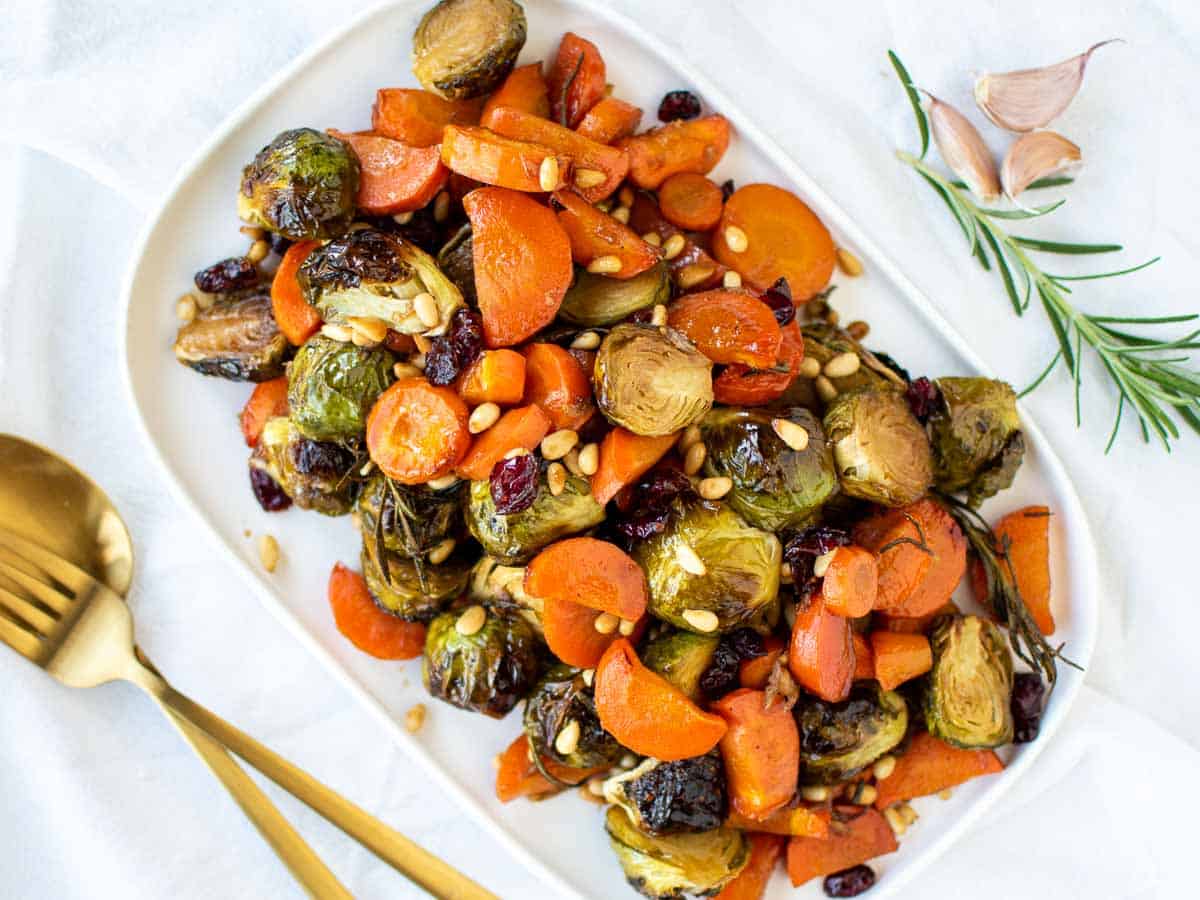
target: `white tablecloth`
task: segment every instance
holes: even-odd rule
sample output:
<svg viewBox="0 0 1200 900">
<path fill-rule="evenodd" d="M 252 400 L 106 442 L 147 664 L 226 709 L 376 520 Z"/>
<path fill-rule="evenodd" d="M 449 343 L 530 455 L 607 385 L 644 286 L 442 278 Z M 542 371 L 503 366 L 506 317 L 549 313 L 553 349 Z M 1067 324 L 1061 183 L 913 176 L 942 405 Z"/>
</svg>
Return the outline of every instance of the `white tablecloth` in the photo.
<svg viewBox="0 0 1200 900">
<path fill-rule="evenodd" d="M 411 765 L 257 604 L 188 518 L 166 501 L 165 487 L 136 438 L 118 381 L 118 282 L 147 209 L 193 149 L 260 82 L 339 23 L 346 4 L 316 0 L 199 4 L 174 0 L 7 0 L 0 43 L 0 427 L 64 451 L 105 486 L 128 518 L 140 554 L 133 600 L 142 643 L 178 685 L 507 898 L 543 896 L 546 892 L 416 775 Z M 1127 40 L 1095 56 L 1084 90 L 1059 127 L 1082 146 L 1088 165 L 1054 224 L 1061 238 L 1125 242 L 1129 261 L 1163 253 L 1164 263 L 1130 280 L 1087 284 L 1076 296 L 1096 310 L 1178 313 L 1196 310 L 1200 54 L 1200 18 L 1191 0 L 1034 0 L 804 3 L 715 0 L 693 4 L 623 2 L 618 4 L 711 73 L 876 237 L 1003 377 L 1025 384 L 1053 352 L 1050 333 L 1037 309 L 1018 322 L 995 282 L 966 257 L 956 228 L 930 192 L 890 156 L 894 146 L 912 146 L 912 121 L 883 55 L 896 47 L 920 83 L 966 108 L 972 70 L 1001 70 L 1057 60 L 1105 37 Z M 1099 542 L 1105 589 L 1102 633 L 1086 691 L 1062 734 L 1025 785 L 920 881 L 920 896 L 1193 897 L 1195 813 L 1200 800 L 1200 694 L 1195 680 L 1200 614 L 1194 569 L 1200 476 L 1200 438 L 1185 439 L 1171 457 L 1126 435 L 1103 456 L 1114 396 L 1091 361 L 1085 366 L 1084 427 L 1073 427 L 1068 384 L 1060 374 L 1029 402 L 1074 476 Z M 0 896 L 46 898 L 293 896 L 295 885 L 151 705 L 125 685 L 85 693 L 63 689 L 7 652 L 0 652 Z M 415 896 L 414 888 L 286 797 L 283 808 L 358 896 Z"/>
</svg>

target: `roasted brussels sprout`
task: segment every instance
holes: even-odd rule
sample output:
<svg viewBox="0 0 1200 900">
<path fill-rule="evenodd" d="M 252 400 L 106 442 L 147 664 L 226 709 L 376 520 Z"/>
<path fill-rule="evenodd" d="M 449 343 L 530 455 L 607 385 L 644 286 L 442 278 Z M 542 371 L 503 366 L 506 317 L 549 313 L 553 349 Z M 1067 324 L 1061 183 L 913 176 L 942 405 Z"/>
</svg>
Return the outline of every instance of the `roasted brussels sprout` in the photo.
<svg viewBox="0 0 1200 900">
<path fill-rule="evenodd" d="M 460 529 L 461 519 L 458 486 L 445 490 L 435 491 L 423 485 L 401 485 L 377 471 L 360 491 L 357 507 L 364 544 L 381 542 L 385 549 L 408 556 L 423 555 L 444 539 Z"/>
<path fill-rule="evenodd" d="M 904 738 L 908 725 L 907 703 L 899 693 L 884 690 L 874 681 L 856 682 L 846 700 L 833 704 L 804 693 L 794 711 L 800 734 L 801 762 L 801 782 L 805 784 L 832 784 L 850 779 L 897 745 Z"/>
<path fill-rule="evenodd" d="M 603 341 L 597 353 L 593 377 L 596 397 L 600 410 L 610 421 L 640 435 L 659 436 L 672 433 L 699 421 L 713 405 L 711 363 L 680 333 L 672 329 L 622 323 L 613 328 Z"/>
<path fill-rule="evenodd" d="M 356 460 L 353 454 L 338 444 L 314 441 L 305 437 L 287 417 L 275 417 L 265 424 L 250 465 L 260 467 L 274 479 L 298 507 L 336 516 L 348 513 L 353 506 L 352 493 L 354 483 L 351 477 Z"/>
<path fill-rule="evenodd" d="M 635 545 L 632 555 L 645 571 L 650 592 L 649 609 L 656 616 L 684 630 L 699 631 L 685 616 L 685 612 L 706 611 L 716 614 L 719 632 L 747 626 L 762 630 L 774 622 L 778 614 L 777 599 L 782 546 L 774 535 L 749 526 L 728 506 L 680 496 L 673 502 L 665 531 Z M 704 575 L 685 568 L 680 555 L 686 560 L 695 555 L 702 564 Z"/>
<path fill-rule="evenodd" d="M 512 0 L 442 0 L 421 18 L 413 37 L 413 72 L 423 87 L 448 99 L 479 97 L 494 90 L 509 75 L 526 39 L 526 19 L 522 7 Z"/>
<path fill-rule="evenodd" d="M 701 832 L 719 828 L 725 820 L 728 812 L 725 773 L 721 755 L 715 750 L 705 755 L 671 762 L 648 758 L 633 769 L 609 779 L 605 784 L 605 799 L 624 809 L 639 830 L 654 836 L 684 832 Z"/>
<path fill-rule="evenodd" d="M 687 631 L 671 631 L 651 640 L 642 652 L 642 662 L 695 701 L 701 697 L 700 680 L 712 661 L 720 640 L 716 635 L 698 634 Z"/>
<path fill-rule="evenodd" d="M 829 405 L 824 418 L 825 431 L 833 447 L 833 455 L 842 490 L 850 496 L 893 507 L 903 506 L 915 501 L 925 494 L 933 483 L 932 456 L 927 434 L 911 411 L 903 393 L 889 384 L 861 389 L 837 396 Z"/>
<path fill-rule="evenodd" d="M 238 215 L 248 223 L 269 229 L 293 240 L 326 238 L 341 234 L 353 220 L 360 173 L 357 157 L 345 144 L 328 134 L 308 127 L 283 131 L 257 154 L 252 162 L 244 168 L 237 198 Z"/>
<path fill-rule="evenodd" d="M 318 441 L 347 441 L 364 434 L 367 417 L 375 401 L 392 380 L 393 355 L 385 349 L 367 349 L 318 334 L 308 340 L 298 352 L 288 369 L 288 402 L 292 420 L 305 436 Z"/>
<path fill-rule="evenodd" d="M 931 639 L 934 660 L 925 691 L 925 723 L 930 734 L 952 745 L 964 748 L 991 748 L 1012 742 L 1014 728 L 1011 707 L 1011 695 L 1014 675 L 1011 653 L 1001 630 L 990 621 L 973 615 L 961 616 L 943 617 L 935 626 Z"/>
<path fill-rule="evenodd" d="M 464 305 L 460 291 L 438 268 L 434 260 L 416 245 L 397 234 L 364 227 L 331 241 L 311 253 L 299 269 L 297 277 L 308 302 L 318 309 L 326 322 L 339 322 L 351 318 L 368 318 L 382 320 L 393 330 L 406 334 L 440 335 L 445 333 L 455 310 Z M 416 311 L 414 299 L 423 294 L 433 296 L 437 313 L 437 324 L 426 325 Z"/>
<path fill-rule="evenodd" d="M 742 871 L 749 859 L 749 845 L 743 831 L 723 827 L 703 832 L 685 833 L 655 837 L 640 831 L 620 807 L 613 806 L 607 811 L 605 825 L 612 846 L 627 880 L 632 887 L 651 900 L 676 900 L 686 895 L 709 896 L 716 894 Z"/>
<path fill-rule="evenodd" d="M 185 365 L 201 373 L 237 381 L 262 382 L 282 375 L 289 348 L 288 341 L 279 330 L 273 317 L 270 297 L 267 293 L 253 291 L 249 293 L 222 296 L 208 309 L 199 311 L 193 320 L 179 329 L 174 348 L 176 358 Z"/>
<path fill-rule="evenodd" d="M 472 306 L 477 306 L 478 301 L 475 287 L 474 272 L 473 237 L 470 225 L 465 223 L 454 236 L 440 248 L 436 258 L 438 268 L 459 290 L 466 302 Z"/>
<path fill-rule="evenodd" d="M 384 550 L 381 563 L 378 548 L 370 538 L 364 538 L 361 559 L 362 570 L 370 594 L 379 606 L 400 618 L 411 621 L 428 621 L 462 593 L 468 584 L 471 570 L 471 559 L 464 553 L 455 553 L 437 566 L 420 557 L 412 557 Z"/>
<path fill-rule="evenodd" d="M 428 625 L 422 670 L 424 684 L 431 695 L 454 706 L 483 713 L 494 718 L 503 718 L 532 687 L 538 675 L 538 654 L 533 631 L 522 617 L 490 610 L 483 626 L 473 634 L 463 635 L 455 627 L 460 614 L 456 611 L 442 613 Z"/>
<path fill-rule="evenodd" d="M 669 302 L 670 296 L 669 271 L 666 262 L 660 262 L 638 275 L 625 280 L 589 273 L 584 269 L 578 269 L 574 282 L 564 297 L 558 315 L 562 320 L 578 326 L 588 328 L 614 325 L 637 311 Z"/>
<path fill-rule="evenodd" d="M 485 555 L 472 568 L 468 589 L 468 597 L 473 601 L 497 609 L 512 611 L 522 616 L 540 637 L 543 631 L 541 619 L 543 608 L 543 600 L 526 593 L 524 589 L 525 568 L 500 565 L 497 560 Z"/>
<path fill-rule="evenodd" d="M 512 565 L 525 563 L 539 550 L 558 539 L 584 531 L 597 525 L 605 519 L 604 507 L 592 497 L 590 483 L 585 477 L 568 475 L 565 486 L 558 496 L 553 495 L 546 484 L 545 471 L 538 474 L 539 484 L 534 503 L 523 511 L 505 515 L 497 511 L 488 481 L 471 482 L 466 512 L 467 521 L 471 532 L 488 553 L 503 563 Z"/>
<path fill-rule="evenodd" d="M 980 377 L 945 377 L 935 380 L 940 397 L 927 424 L 932 445 L 935 477 L 938 488 L 947 492 L 967 491 L 969 505 L 976 507 L 989 497 L 1010 486 L 1023 459 L 1024 441 L 1016 408 L 1016 396 L 1011 386 L 1002 381 Z"/>
<path fill-rule="evenodd" d="M 724 498 L 748 523 L 765 530 L 775 532 L 808 524 L 838 488 L 832 452 L 820 421 L 808 410 L 801 408 L 779 410 L 719 408 L 709 413 L 701 424 L 706 448 L 705 475 L 730 477 L 734 487 Z M 782 441 L 771 426 L 777 416 L 803 427 L 809 437 L 805 450 L 794 450 Z"/>
<path fill-rule="evenodd" d="M 613 765 L 624 755 L 625 750 L 600 724 L 596 713 L 591 689 L 584 680 L 580 669 L 557 663 L 543 675 L 526 700 L 523 719 L 524 730 L 535 752 L 561 764 L 575 768 L 588 768 Z M 568 753 L 560 753 L 556 746 L 557 735 L 573 720 L 579 727 L 579 737 L 574 749 Z"/>
</svg>

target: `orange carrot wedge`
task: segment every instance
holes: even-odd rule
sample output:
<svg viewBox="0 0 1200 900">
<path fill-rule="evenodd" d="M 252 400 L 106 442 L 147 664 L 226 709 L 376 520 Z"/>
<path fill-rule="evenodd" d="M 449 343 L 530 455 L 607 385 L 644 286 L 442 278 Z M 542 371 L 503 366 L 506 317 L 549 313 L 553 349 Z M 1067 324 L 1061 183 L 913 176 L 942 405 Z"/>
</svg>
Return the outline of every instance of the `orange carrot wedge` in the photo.
<svg viewBox="0 0 1200 900">
<path fill-rule="evenodd" d="M 635 623 L 644 615 L 648 598 L 645 576 L 638 564 L 615 544 L 589 537 L 577 537 L 558 541 L 538 553 L 526 568 L 524 582 L 526 592 L 535 597 L 567 600 Z"/>
<path fill-rule="evenodd" d="M 543 601 L 542 619 L 543 633 L 546 643 L 552 654 L 564 663 L 581 668 L 595 668 L 606 651 L 616 640 L 623 639 L 618 630 L 603 634 L 595 629 L 596 619 L 603 614 L 597 610 L 569 600 L 550 597 Z M 647 619 L 643 617 L 636 625 L 630 637 L 636 641 L 645 630 Z"/>
<path fill-rule="evenodd" d="M 678 120 L 650 131 L 621 140 L 617 145 L 627 150 L 629 157 L 629 177 L 639 188 L 656 189 L 668 178 L 676 173 L 689 172 L 704 175 L 713 169 L 724 155 L 730 141 L 731 129 L 727 120 L 718 114 L 690 120 Z"/>
<path fill-rule="evenodd" d="M 803 836 L 822 838 L 828 836 L 832 810 L 827 806 L 811 806 L 801 805 L 796 807 L 786 807 L 761 820 L 752 820 L 740 815 L 735 811 L 731 812 L 726 824 L 742 830 L 785 836 Z"/>
<path fill-rule="evenodd" d="M 553 176 L 548 186 L 552 190 L 568 185 L 571 174 L 571 161 L 569 157 L 537 144 L 506 138 L 482 127 L 448 125 L 444 130 L 441 151 L 442 162 L 452 171 L 481 183 L 527 192 L 540 192 L 549 189 L 542 183 L 543 162 L 548 158 L 553 160 Z"/>
<path fill-rule="evenodd" d="M 273 315 L 280 330 L 293 346 L 300 346 L 320 329 L 322 322 L 319 312 L 307 302 L 297 279 L 298 270 L 310 253 L 321 245 L 319 241 L 299 241 L 288 248 L 273 278 L 271 292 Z"/>
<path fill-rule="evenodd" d="M 411 659 L 421 655 L 425 644 L 426 628 L 424 624 L 402 620 L 384 611 L 373 600 L 361 575 L 338 563 L 331 572 L 328 584 L 328 597 L 336 628 L 360 650 L 379 659 L 394 660 Z"/>
<path fill-rule="evenodd" d="M 598 470 L 591 478 L 592 493 L 597 502 L 604 504 L 616 496 L 622 487 L 632 483 L 656 464 L 674 445 L 679 435 L 675 434 L 658 437 L 650 437 L 637 435 L 617 426 L 605 436 L 600 446 Z"/>
<path fill-rule="evenodd" d="M 349 145 L 360 162 L 360 179 L 355 204 L 370 215 L 390 215 L 418 210 L 429 204 L 445 185 L 449 172 L 442 163 L 439 147 L 411 147 L 392 139 L 367 132 L 347 133 L 330 130 L 330 134 Z"/>
<path fill-rule="evenodd" d="M 714 362 L 723 364 L 738 363 L 759 368 L 770 368 L 777 360 L 782 340 L 781 329 L 771 309 L 759 299 L 745 292 L 721 289 L 689 294 L 674 301 L 668 309 L 669 324 L 687 336 L 705 356 Z"/>
<path fill-rule="evenodd" d="M 763 897 L 768 883 L 784 851 L 785 841 L 781 836 L 768 834 L 750 834 L 749 838 L 750 846 L 750 859 L 745 868 L 716 896 L 715 900 L 759 900 Z"/>
<path fill-rule="evenodd" d="M 562 39 L 547 78 L 550 99 L 551 119 L 565 127 L 574 128 L 588 111 L 605 96 L 606 84 L 606 69 L 604 61 L 597 48 L 593 43 L 571 32 L 567 32 Z"/>
<path fill-rule="evenodd" d="M 810 880 L 847 869 L 898 849 L 898 844 L 891 827 L 877 810 L 867 809 L 835 829 L 831 828 L 828 838 L 792 837 L 787 848 L 787 870 L 793 886 L 798 886 Z"/>
<path fill-rule="evenodd" d="M 556 429 L 579 429 L 595 412 L 590 379 L 578 361 L 565 349 L 557 345 L 546 343 L 534 343 L 525 347 L 522 353 L 525 364 L 525 379 L 524 402 L 535 404 L 545 412 Z"/>
<path fill-rule="evenodd" d="M 640 108 L 614 97 L 606 97 L 594 105 L 580 122 L 576 129 L 583 136 L 602 144 L 611 144 L 620 139 L 632 135 L 640 123 L 643 112 Z"/>
<path fill-rule="evenodd" d="M 421 484 L 448 474 L 463 457 L 470 443 L 467 406 L 451 388 L 434 386 L 422 378 L 414 377 L 398 380 L 380 395 L 368 416 L 366 442 L 371 459 L 385 475 L 404 484 Z"/>
<path fill-rule="evenodd" d="M 871 612 L 876 601 L 878 582 L 878 570 L 875 554 L 861 547 L 851 545 L 836 548 L 823 577 L 821 591 L 827 609 L 833 614 L 849 618 L 858 618 Z"/>
<path fill-rule="evenodd" d="M 819 594 L 811 598 L 807 607 L 797 612 L 793 629 L 788 658 L 790 672 L 800 685 L 813 694 L 830 702 L 839 702 L 848 696 L 856 667 L 850 620 L 828 613 Z"/>
<path fill-rule="evenodd" d="M 286 376 L 279 377 L 257 384 L 247 401 L 240 415 L 240 427 L 247 446 L 256 447 L 264 426 L 270 418 L 287 415 L 289 409 L 287 396 L 288 384 Z"/>
<path fill-rule="evenodd" d="M 717 225 L 721 217 L 724 201 L 721 189 L 704 175 L 684 172 L 673 175 L 664 181 L 657 192 L 661 211 L 664 217 L 673 224 L 687 231 L 709 231 Z"/>
<path fill-rule="evenodd" d="M 559 220 L 570 240 L 573 260 L 584 267 L 605 256 L 617 261 L 619 269 L 603 273 L 617 279 L 628 279 L 643 272 L 656 264 L 662 255 L 661 251 L 646 242 L 626 225 L 594 206 L 573 190 L 555 192 L 554 199 L 564 207 L 558 213 Z"/>
<path fill-rule="evenodd" d="M 969 750 L 952 747 L 923 731 L 913 737 L 909 747 L 897 760 L 897 765 L 890 776 L 877 782 L 876 808 L 883 809 L 900 801 L 933 794 L 957 786 L 974 777 L 1000 772 L 1005 767 L 993 750 Z"/>
<path fill-rule="evenodd" d="M 795 793 L 799 771 L 800 738 L 796 721 L 787 707 L 778 700 L 766 708 L 764 691 L 741 688 L 725 696 L 712 705 L 712 709 L 726 721 L 728 729 L 719 744 L 725 768 L 731 806 L 739 814 L 753 820 L 765 819 L 788 803 Z"/>
<path fill-rule="evenodd" d="M 742 364 L 728 365 L 714 381 L 714 396 L 717 402 L 728 405 L 755 406 L 767 404 L 781 397 L 799 374 L 800 366 L 804 358 L 804 344 L 798 321 L 794 320 L 781 328 L 781 342 L 776 366 L 787 371 L 760 371 Z"/>
<path fill-rule="evenodd" d="M 493 402 L 502 406 L 520 404 L 526 389 L 526 361 L 522 354 L 510 349 L 485 350 L 461 375 L 457 387 L 459 393 L 467 404 L 473 407 L 486 402 Z"/>
<path fill-rule="evenodd" d="M 479 121 L 481 104 L 478 100 L 447 100 L 425 90 L 402 88 L 384 88 L 377 91 L 372 111 L 372 130 L 383 136 L 399 141 L 411 147 L 430 147 L 441 143 L 443 130 L 446 125 L 474 125 Z"/>
<path fill-rule="evenodd" d="M 1029 506 L 1008 514 L 995 524 L 993 531 L 1001 542 L 1007 541 L 1009 556 L 1021 596 L 1042 633 L 1052 635 L 1056 627 L 1051 608 L 1051 587 L 1049 561 L 1049 536 L 1050 510 L 1044 506 Z M 976 560 L 972 560 L 971 579 L 973 593 L 977 601 L 987 605 L 987 587 L 982 565 Z"/>
<path fill-rule="evenodd" d="M 885 690 L 890 690 L 929 671 L 932 667 L 932 653 L 929 639 L 922 634 L 903 634 L 877 630 L 870 635 L 872 652 L 874 676 Z"/>
<path fill-rule="evenodd" d="M 537 62 L 515 68 L 497 90 L 488 99 L 484 105 L 480 120 L 485 126 L 492 110 L 501 106 L 515 108 L 545 118 L 550 115 L 548 88 L 542 73 L 542 63 Z"/>
<path fill-rule="evenodd" d="M 541 409 L 534 404 L 506 411 L 493 426 L 477 436 L 456 468 L 460 477 L 473 480 L 483 480 L 489 478 L 494 465 L 511 450 L 518 448 L 532 451 L 549 431 L 551 424 L 549 419 Z"/>
</svg>

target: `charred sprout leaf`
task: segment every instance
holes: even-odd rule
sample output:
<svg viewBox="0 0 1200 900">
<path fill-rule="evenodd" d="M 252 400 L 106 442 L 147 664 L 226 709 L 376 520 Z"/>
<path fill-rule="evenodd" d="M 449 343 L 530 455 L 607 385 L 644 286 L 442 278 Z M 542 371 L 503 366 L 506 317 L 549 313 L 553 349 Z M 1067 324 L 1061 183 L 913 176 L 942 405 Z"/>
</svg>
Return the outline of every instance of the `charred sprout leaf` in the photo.
<svg viewBox="0 0 1200 900">
<path fill-rule="evenodd" d="M 414 34 L 412 58 L 413 72 L 423 87 L 448 99 L 479 97 L 496 89 L 510 72 L 526 40 L 526 19 L 522 7 L 512 0 L 440 0 L 421 20 Z"/>
<path fill-rule="evenodd" d="M 471 572 L 467 597 L 492 609 L 514 612 L 527 621 L 538 636 L 542 635 L 542 618 L 543 601 L 526 593 L 524 589 L 524 577 L 525 571 L 524 567 L 505 566 L 489 556 L 484 556 L 476 563 Z"/>
<path fill-rule="evenodd" d="M 696 634 L 688 631 L 671 631 L 650 641 L 642 652 L 642 661 L 648 668 L 662 676 L 694 701 L 701 700 L 700 680 L 711 664 L 720 639 L 715 635 Z"/>
<path fill-rule="evenodd" d="M 595 361 L 594 384 L 598 406 L 606 418 L 636 434 L 654 436 L 670 434 L 699 421 L 713 405 L 711 363 L 680 333 L 672 329 L 623 324 L 614 327 L 601 344 Z"/>
<path fill-rule="evenodd" d="M 378 533 L 386 550 L 409 556 L 423 555 L 444 539 L 460 529 L 461 521 L 458 485 L 448 490 L 435 491 L 423 485 L 411 486 L 392 481 L 377 470 L 361 490 L 357 505 L 364 542 L 373 541 Z"/>
<path fill-rule="evenodd" d="M 456 628 L 459 614 L 453 611 L 440 614 L 430 624 L 427 633 L 422 673 L 425 686 L 432 696 L 458 707 L 483 713 L 494 718 L 503 718 L 532 687 L 538 675 L 538 656 L 535 636 L 528 623 L 519 616 L 490 611 L 482 628 L 470 635 L 460 634 Z"/>
<path fill-rule="evenodd" d="M 932 446 L 936 483 L 939 490 L 950 493 L 966 491 L 971 507 L 978 507 L 985 499 L 1010 486 L 1023 459 L 1024 443 L 1016 407 L 1016 394 L 1006 382 L 981 377 L 945 377 L 936 380 L 939 397 L 927 422 Z"/>
<path fill-rule="evenodd" d="M 1012 742 L 1014 728 L 1010 704 L 1013 679 L 1012 657 L 1007 642 L 998 627 L 980 616 L 945 616 L 937 623 L 931 636 L 933 663 L 925 693 L 925 723 L 930 734 L 954 746 L 966 748 L 991 748 Z"/>
<path fill-rule="evenodd" d="M 393 355 L 385 349 L 366 349 L 317 334 L 303 345 L 288 369 L 288 399 L 291 419 L 305 436 L 319 441 L 346 441 L 358 438 L 364 433 L 367 417 L 375 401 L 392 380 Z"/>
<path fill-rule="evenodd" d="M 611 844 L 630 886 L 652 900 L 675 900 L 686 895 L 711 896 L 717 893 L 740 873 L 749 860 L 749 846 L 744 833 L 735 829 L 721 827 L 709 831 L 653 837 L 635 827 L 626 813 L 620 807 L 609 807 L 605 823 Z"/>
<path fill-rule="evenodd" d="M 860 772 L 894 747 L 904 738 L 908 727 L 908 709 L 904 700 L 897 692 L 883 690 L 875 681 L 860 681 L 853 686 L 849 697 L 840 703 L 830 703 L 806 694 L 801 697 L 794 710 L 800 733 L 801 761 L 801 782 L 807 784 L 831 784 L 847 780 Z"/>
<path fill-rule="evenodd" d="M 193 320 L 179 329 L 174 349 L 176 358 L 185 365 L 203 374 L 239 381 L 261 382 L 277 377 L 283 373 L 289 346 L 288 341 L 279 330 L 274 319 L 269 294 L 252 292 L 248 294 L 221 296 L 209 309 L 199 311 Z"/>
<path fill-rule="evenodd" d="M 287 417 L 275 417 L 265 424 L 251 464 L 262 466 L 298 507 L 333 516 L 346 515 L 352 507 L 353 471 L 357 463 L 355 456 L 339 444 L 314 441 L 305 437 Z"/>
<path fill-rule="evenodd" d="M 353 219 L 360 174 L 357 158 L 342 141 L 309 127 L 283 131 L 244 168 L 237 199 L 239 216 L 245 221 L 281 234 L 292 240 L 327 238 L 343 233 Z"/>
<path fill-rule="evenodd" d="M 666 262 L 660 262 L 633 278 L 623 280 L 601 275 L 589 273 L 584 269 L 577 269 L 575 280 L 563 299 L 558 315 L 564 321 L 585 328 L 613 326 L 634 313 L 670 301 L 669 271 Z"/>
<path fill-rule="evenodd" d="M 715 750 L 706 755 L 672 762 L 664 762 L 649 758 L 633 769 L 608 779 L 605 784 L 605 798 L 611 803 L 623 808 L 639 830 L 653 836 L 690 832 L 706 832 L 720 827 L 728 815 L 725 771 L 720 753 Z"/>
<path fill-rule="evenodd" d="M 526 700 L 523 719 L 524 730 L 535 752 L 561 764 L 575 768 L 588 768 L 613 765 L 624 755 L 624 748 L 601 727 L 596 712 L 591 688 L 585 683 L 580 669 L 557 663 L 543 675 Z M 557 735 L 572 721 L 578 724 L 580 735 L 575 750 L 566 754 L 559 753 L 555 745 Z"/>
<path fill-rule="evenodd" d="M 438 268 L 459 290 L 466 302 L 471 305 L 477 305 L 477 298 L 475 286 L 473 256 L 473 239 L 470 224 L 464 224 L 438 252 L 436 260 Z"/>
<path fill-rule="evenodd" d="M 456 553 L 439 565 L 433 565 L 419 557 L 407 556 L 385 550 L 381 559 L 377 546 L 372 539 L 365 537 L 360 561 L 368 589 L 377 605 L 400 618 L 412 621 L 428 621 L 462 593 L 470 579 L 471 561 L 464 553 Z"/>
</svg>

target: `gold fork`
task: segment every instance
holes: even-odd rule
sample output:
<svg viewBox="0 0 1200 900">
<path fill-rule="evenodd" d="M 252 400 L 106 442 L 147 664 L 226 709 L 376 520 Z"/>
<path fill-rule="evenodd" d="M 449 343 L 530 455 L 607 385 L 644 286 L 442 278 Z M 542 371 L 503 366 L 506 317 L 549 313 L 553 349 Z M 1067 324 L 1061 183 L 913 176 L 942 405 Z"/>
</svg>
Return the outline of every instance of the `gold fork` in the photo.
<svg viewBox="0 0 1200 900">
<path fill-rule="evenodd" d="M 81 569 L 32 542 L 0 527 L 0 575 L 17 590 L 0 585 L 0 640 L 68 686 L 90 687 L 116 680 L 131 681 L 152 697 L 199 753 L 300 882 L 312 896 L 346 898 L 351 896 L 248 776 L 224 753 L 224 745 L 434 896 L 459 900 L 495 900 L 494 895 L 247 735 L 172 688 L 157 671 L 140 659 L 134 648 L 132 614 L 120 596 Z"/>
</svg>

